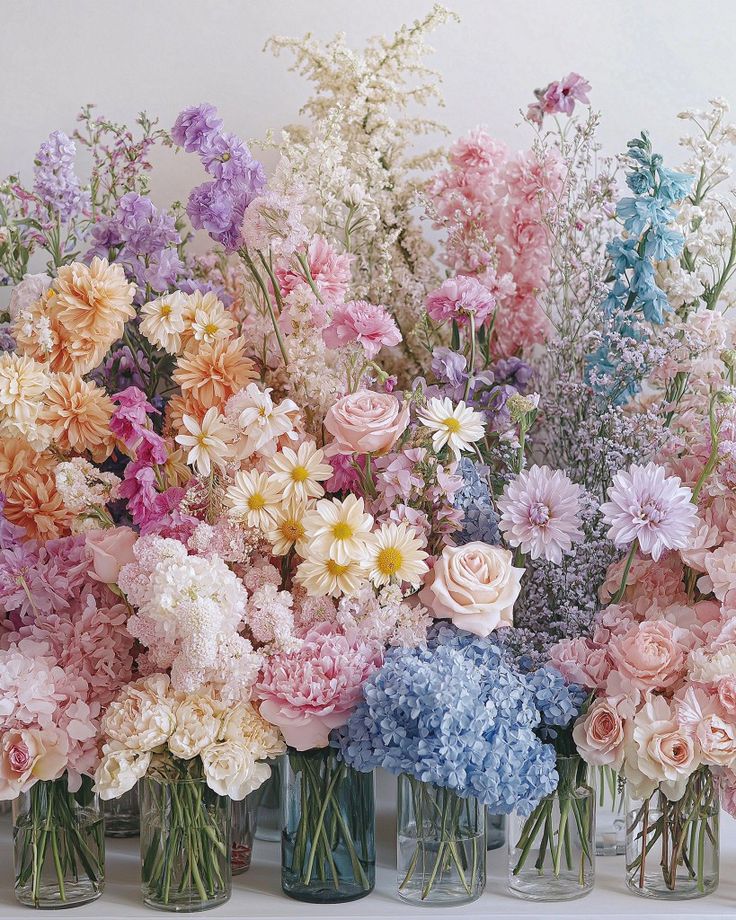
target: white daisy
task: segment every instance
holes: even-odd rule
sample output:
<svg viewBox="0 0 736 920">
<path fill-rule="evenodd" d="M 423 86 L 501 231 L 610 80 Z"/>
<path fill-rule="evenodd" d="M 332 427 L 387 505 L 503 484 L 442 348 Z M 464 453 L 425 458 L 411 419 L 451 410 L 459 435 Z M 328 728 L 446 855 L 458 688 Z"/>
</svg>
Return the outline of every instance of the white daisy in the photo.
<svg viewBox="0 0 736 920">
<path fill-rule="evenodd" d="M 351 494 L 342 501 L 338 499 L 323 499 L 318 502 L 314 510 L 309 512 L 304 519 L 305 530 L 311 553 L 324 557 L 332 557 L 339 565 L 344 566 L 354 560 L 364 559 L 366 550 L 366 540 L 370 534 L 373 523 L 373 517 L 365 512 L 363 499 Z"/>
<path fill-rule="evenodd" d="M 284 499 L 294 497 L 305 501 L 311 498 L 320 498 L 324 493 L 324 488 L 318 483 L 330 479 L 333 474 L 332 466 L 324 461 L 324 452 L 312 442 L 303 442 L 296 451 L 287 446 L 273 456 L 269 463 L 269 467 L 273 472 L 273 479 L 281 485 Z"/>
<path fill-rule="evenodd" d="M 434 397 L 429 399 L 427 405 L 418 414 L 421 423 L 433 431 L 432 441 L 435 451 L 439 451 L 443 446 L 448 445 L 458 459 L 462 451 L 470 450 L 472 444 L 483 438 L 484 434 L 483 416 L 466 405 L 464 401 L 459 401 L 454 407 L 449 397 L 440 398 Z"/>
<path fill-rule="evenodd" d="M 271 481 L 267 473 L 254 471 L 238 471 L 235 476 L 234 483 L 227 489 L 226 500 L 230 507 L 229 515 L 231 519 L 266 531 L 273 527 L 274 515 L 279 504 L 280 492 L 277 485 Z"/>
<path fill-rule="evenodd" d="M 394 582 L 399 583 L 406 582 L 415 588 L 419 587 L 423 575 L 429 570 L 425 560 L 428 554 L 422 548 L 422 541 L 413 529 L 404 523 L 390 523 L 381 525 L 377 531 L 370 535 L 368 542 L 367 566 L 370 580 L 378 587 Z"/>
<path fill-rule="evenodd" d="M 140 324 L 140 331 L 152 344 L 163 349 L 172 355 L 181 352 L 181 334 L 184 329 L 184 307 L 186 303 L 186 295 L 177 291 L 158 298 L 145 304 L 141 309 L 142 320 Z"/>
<path fill-rule="evenodd" d="M 228 339 L 237 325 L 231 313 L 224 306 L 213 292 L 205 292 L 196 291 L 189 295 L 184 295 L 183 317 L 185 334 L 184 339 L 185 345 L 191 349 L 191 341 L 211 344 L 218 339 Z"/>
<path fill-rule="evenodd" d="M 174 441 L 189 449 L 187 463 L 195 467 L 200 474 L 208 477 L 213 466 L 223 467 L 230 456 L 230 447 L 229 443 L 232 439 L 232 433 L 229 427 L 225 424 L 216 407 L 211 407 L 207 411 L 200 425 L 196 418 L 185 414 L 182 418 L 182 423 L 189 433 L 177 435 Z"/>
<path fill-rule="evenodd" d="M 311 556 L 298 566 L 295 577 L 296 582 L 302 585 L 309 596 L 324 596 L 328 595 L 336 597 L 342 594 L 352 596 L 357 593 L 361 585 L 365 580 L 365 569 L 362 562 L 354 560 L 341 564 L 331 557 L 319 557 Z"/>
<path fill-rule="evenodd" d="M 287 554 L 293 547 L 300 556 L 304 556 L 306 552 L 304 517 L 309 507 L 307 503 L 297 498 L 291 498 L 272 511 L 272 522 L 266 530 L 266 537 L 272 545 L 272 551 L 274 555 L 282 556 Z M 271 480 L 275 480 L 272 475 Z"/>
</svg>

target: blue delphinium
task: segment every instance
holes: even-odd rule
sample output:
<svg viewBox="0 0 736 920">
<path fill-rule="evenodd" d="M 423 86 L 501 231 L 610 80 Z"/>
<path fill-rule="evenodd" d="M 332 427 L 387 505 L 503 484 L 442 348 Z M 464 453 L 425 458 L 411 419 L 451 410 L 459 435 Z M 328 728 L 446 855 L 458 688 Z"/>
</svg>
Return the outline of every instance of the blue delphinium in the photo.
<svg viewBox="0 0 736 920">
<path fill-rule="evenodd" d="M 649 136 L 643 132 L 641 137 L 628 142 L 627 152 L 634 165 L 627 174 L 626 183 L 633 194 L 618 201 L 616 212 L 623 224 L 624 232 L 607 246 L 612 268 L 611 288 L 602 305 L 605 327 L 599 347 L 588 358 L 588 376 L 595 389 L 605 397 L 618 402 L 624 401 L 638 389 L 639 379 L 617 380 L 620 361 L 619 352 L 646 339 L 645 323 L 661 326 L 670 307 L 665 292 L 657 285 L 653 262 L 680 257 L 685 238 L 673 225 L 676 216 L 671 206 L 690 192 L 694 176 L 663 168 L 661 156 L 653 152 Z M 638 378 L 646 374 L 646 368 L 639 366 L 636 372 Z"/>
<path fill-rule="evenodd" d="M 462 510 L 464 514 L 463 529 L 454 537 L 459 546 L 476 540 L 491 544 L 499 543 L 498 516 L 493 506 L 488 485 L 484 478 L 479 473 L 476 465 L 469 457 L 461 458 L 456 472 L 463 477 L 463 485 L 455 494 L 453 501 L 454 507 Z"/>
<path fill-rule="evenodd" d="M 452 790 L 462 797 L 476 797 L 495 814 L 528 813 L 557 786 L 556 757 L 554 746 L 544 743 L 539 734 L 543 719 L 537 696 L 553 719 L 560 717 L 565 707 L 563 696 L 549 679 L 539 678 L 539 685 L 517 671 L 494 642 L 441 626 L 425 648 L 390 650 L 383 666 L 363 685 L 363 700 L 336 738 L 346 762 L 365 773 L 379 766 L 397 775 L 404 773 L 421 781 Z"/>
</svg>

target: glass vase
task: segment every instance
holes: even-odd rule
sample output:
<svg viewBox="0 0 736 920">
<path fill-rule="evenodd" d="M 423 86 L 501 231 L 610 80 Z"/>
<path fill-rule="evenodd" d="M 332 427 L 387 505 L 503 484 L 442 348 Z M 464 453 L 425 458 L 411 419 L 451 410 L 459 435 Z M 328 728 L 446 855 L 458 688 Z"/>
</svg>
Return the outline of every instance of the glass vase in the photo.
<svg viewBox="0 0 736 920">
<path fill-rule="evenodd" d="M 22 904 L 36 908 L 63 908 L 82 905 L 98 898 L 104 890 L 104 867 L 105 853 L 103 816 L 99 799 L 92 791 L 92 780 L 84 776 L 80 789 L 75 792 L 69 790 L 66 774 L 58 780 L 37 782 L 13 801 L 15 884 L 15 895 Z"/>
<path fill-rule="evenodd" d="M 398 893 L 400 898 L 409 902 L 434 906 L 467 904 L 479 898 L 485 888 L 486 872 L 485 808 L 475 798 L 461 798 L 454 791 L 423 782 L 403 773 L 398 780 L 397 837 Z"/>
<path fill-rule="evenodd" d="M 231 894 L 230 837 L 230 799 L 212 791 L 203 779 L 185 777 L 169 780 L 147 777 L 141 780 L 141 829 L 140 838 L 142 894 L 145 905 L 161 910 L 191 912 L 213 908 L 227 901 Z"/>
<path fill-rule="evenodd" d="M 137 785 L 118 798 L 109 800 L 104 803 L 105 829 L 105 835 L 109 837 L 118 838 L 134 837 L 139 835 L 140 825 L 140 818 L 138 789 Z"/>
<path fill-rule="evenodd" d="M 587 765 L 578 757 L 558 757 L 557 766 L 559 781 L 557 790 L 543 799 L 527 817 L 511 814 L 508 831 L 509 862 L 508 869 L 508 887 L 515 894 L 526 899 L 544 901 L 571 900 L 588 894 L 592 889 L 594 881 L 595 851 L 594 835 L 595 823 L 595 798 L 593 790 L 587 783 Z"/>
<path fill-rule="evenodd" d="M 497 815 L 487 814 L 486 819 L 486 846 L 488 851 L 494 850 L 503 847 L 506 841 L 506 815 Z"/>
<path fill-rule="evenodd" d="M 618 856 L 625 854 L 626 826 L 625 814 L 626 806 L 625 779 L 621 775 L 606 765 L 588 768 L 596 794 L 596 832 L 595 837 L 596 855 L 601 856 Z"/>
<path fill-rule="evenodd" d="M 375 881 L 375 816 L 373 774 L 358 772 L 340 760 L 336 750 L 327 747 L 303 752 L 289 751 L 284 762 L 283 781 L 282 886 L 284 893 L 298 900 L 319 903 L 344 902 L 364 897 L 373 889 Z"/>
<path fill-rule="evenodd" d="M 626 879 L 629 889 L 639 895 L 652 898 L 676 900 L 702 897 L 716 891 L 719 879 L 719 799 L 712 775 L 708 767 L 701 767 L 690 777 L 684 795 L 676 802 L 670 801 L 659 788 L 648 799 L 641 801 L 628 799 L 626 815 Z"/>
<path fill-rule="evenodd" d="M 250 795 L 241 801 L 232 801 L 231 806 L 231 866 L 233 875 L 242 874 L 250 868 L 253 848 L 253 821 L 254 807 Z"/>
<path fill-rule="evenodd" d="M 281 803 L 285 757 L 279 757 L 268 761 L 271 768 L 271 775 L 257 790 L 252 793 L 254 804 L 254 833 L 256 839 L 266 841 L 278 841 L 281 837 L 282 822 L 281 813 Z"/>
</svg>

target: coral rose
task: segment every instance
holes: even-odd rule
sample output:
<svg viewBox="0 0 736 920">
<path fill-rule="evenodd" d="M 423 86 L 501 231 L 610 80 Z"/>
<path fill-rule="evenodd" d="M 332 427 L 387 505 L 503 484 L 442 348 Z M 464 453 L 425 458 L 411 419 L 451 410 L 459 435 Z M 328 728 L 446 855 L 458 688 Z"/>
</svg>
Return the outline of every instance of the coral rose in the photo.
<svg viewBox="0 0 736 920">
<path fill-rule="evenodd" d="M 450 618 L 457 627 L 485 638 L 497 627 L 513 625 L 513 606 L 520 592 L 520 581 L 525 569 L 512 566 L 512 554 L 508 550 L 481 542 L 472 542 L 460 547 L 445 547 L 419 596 L 421 601 L 436 618 Z"/>
</svg>

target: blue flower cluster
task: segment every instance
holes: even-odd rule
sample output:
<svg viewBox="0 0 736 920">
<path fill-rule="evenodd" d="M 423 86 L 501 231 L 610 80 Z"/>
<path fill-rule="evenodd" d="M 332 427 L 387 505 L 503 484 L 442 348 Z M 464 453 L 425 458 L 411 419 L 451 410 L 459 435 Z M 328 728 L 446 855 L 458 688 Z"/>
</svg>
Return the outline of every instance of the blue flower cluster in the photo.
<svg viewBox="0 0 736 920">
<path fill-rule="evenodd" d="M 542 740 L 539 730 L 576 714 L 572 705 L 575 690 L 566 696 L 551 672 L 536 677 L 519 673 L 496 644 L 442 625 L 431 638 L 427 648 L 392 650 L 381 668 L 364 685 L 364 699 L 336 739 L 347 762 L 364 773 L 380 766 L 396 775 L 404 773 L 423 781 L 454 790 L 459 796 L 475 796 L 494 813 L 505 814 L 515 811 L 528 815 L 540 800 L 557 788 L 556 749 Z"/>
<path fill-rule="evenodd" d="M 462 510 L 464 514 L 463 528 L 455 537 L 459 546 L 474 541 L 481 541 L 490 544 L 499 544 L 498 517 L 492 502 L 488 485 L 484 478 L 479 474 L 476 464 L 467 456 L 459 461 L 457 472 L 463 477 L 463 485 L 455 494 L 453 501 L 454 507 Z"/>
<path fill-rule="evenodd" d="M 541 737 L 546 740 L 553 740 L 558 737 L 559 729 L 568 728 L 580 713 L 587 696 L 585 689 L 576 684 L 567 684 L 563 676 L 556 668 L 546 665 L 526 675 L 526 683 L 533 694 L 535 704 L 540 713 L 541 720 L 539 730 Z"/>
<path fill-rule="evenodd" d="M 627 152 L 635 167 L 627 173 L 627 184 L 633 195 L 620 199 L 616 212 L 624 227 L 624 232 L 607 246 L 612 266 L 612 286 L 602 306 L 610 331 L 605 334 L 599 348 L 588 358 L 588 370 L 609 376 L 615 371 L 617 363 L 611 343 L 612 338 L 621 337 L 635 342 L 643 336 L 639 325 L 641 320 L 660 326 L 664 321 L 664 314 L 670 309 L 666 294 L 656 283 L 654 262 L 680 257 L 685 239 L 672 225 L 675 215 L 671 205 L 685 197 L 691 189 L 694 176 L 667 169 L 662 165 L 662 156 L 653 152 L 649 136 L 644 131 L 641 136 L 628 142 Z"/>
</svg>

